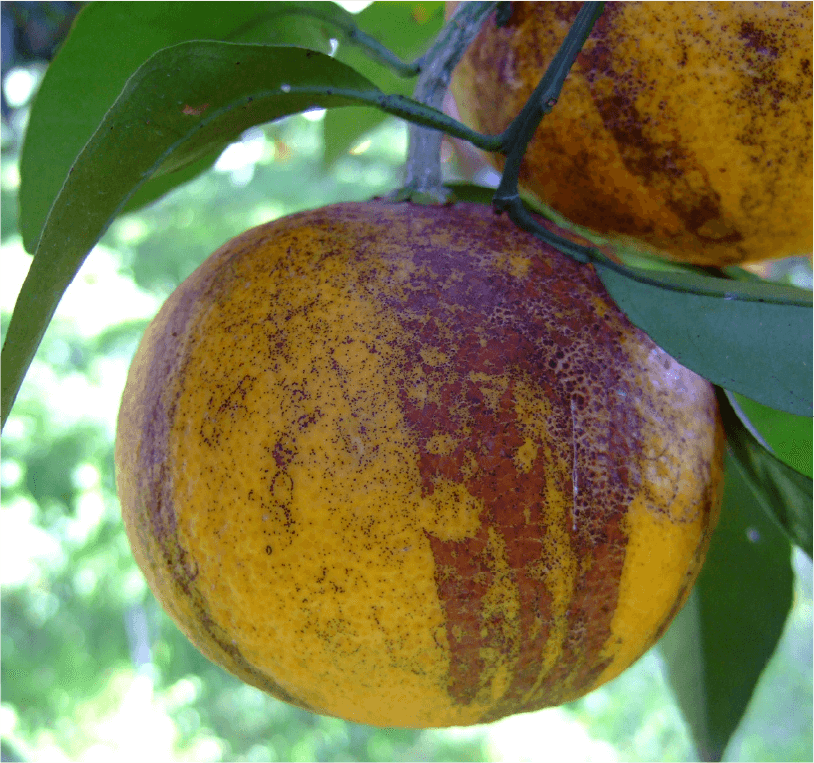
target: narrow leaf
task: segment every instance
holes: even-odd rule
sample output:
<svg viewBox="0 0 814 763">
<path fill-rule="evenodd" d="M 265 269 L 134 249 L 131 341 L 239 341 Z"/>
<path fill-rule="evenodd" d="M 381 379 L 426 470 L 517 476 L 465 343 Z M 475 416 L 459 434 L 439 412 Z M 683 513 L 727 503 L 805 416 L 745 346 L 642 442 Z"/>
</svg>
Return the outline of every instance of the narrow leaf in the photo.
<svg viewBox="0 0 814 763">
<path fill-rule="evenodd" d="M 221 148 L 219 145 L 212 153 L 188 164 L 172 173 L 153 176 L 139 187 L 127 200 L 122 209 L 120 214 L 131 212 L 149 204 L 178 187 L 197 178 L 200 174 L 211 168 L 220 156 Z"/>
<path fill-rule="evenodd" d="M 693 273 L 665 272 L 629 268 L 624 272 L 610 266 L 607 260 L 593 258 L 599 275 L 612 297 L 633 322 L 681 363 L 718 385 L 742 394 L 769 407 L 801 416 L 812 416 L 812 317 L 811 294 L 795 287 L 764 282 L 756 283 L 731 281 Z"/>
<path fill-rule="evenodd" d="M 61 297 L 91 249 L 132 194 L 155 173 L 186 166 L 210 156 L 249 127 L 315 106 L 326 107 L 374 101 L 383 95 L 362 76 L 324 54 L 297 48 L 210 42 L 186 42 L 158 52 L 128 81 L 127 85 L 73 165 L 47 219 L 40 242 L 11 317 L 2 354 L 2 415 L 4 424 L 24 376 Z"/>
<path fill-rule="evenodd" d="M 53 62 L 49 65 L 31 111 L 20 162 L 20 229 L 26 250 L 34 252 L 49 211 L 73 163 L 119 95 L 127 81 L 146 60 L 161 49 L 189 40 L 218 40 L 234 42 L 261 42 L 274 45 L 293 44 L 329 52 L 332 29 L 323 22 L 352 23 L 353 16 L 332 2 L 203 2 L 92 2 L 80 12 L 69 35 Z M 152 201 L 188 178 L 190 170 L 186 174 L 147 182 L 129 208 Z M 292 20 L 292 14 L 311 14 L 306 20 Z"/>
<path fill-rule="evenodd" d="M 326 112 L 324 120 L 324 144 L 323 159 L 326 167 L 330 167 L 341 158 L 347 155 L 358 144 L 363 140 L 364 136 L 373 131 L 387 119 L 387 114 L 375 108 L 360 107 L 358 108 L 336 109 Z"/>
<path fill-rule="evenodd" d="M 731 451 L 733 467 L 751 490 L 755 500 L 764 511 L 788 536 L 792 542 L 799 546 L 811 557 L 812 553 L 812 479 L 803 475 L 778 459 L 762 445 L 743 423 L 730 403 L 731 398 L 729 392 L 719 395 L 719 406 L 726 430 L 728 444 Z"/>
<path fill-rule="evenodd" d="M 790 545 L 785 537 L 757 504 L 749 486 L 742 478 L 728 453 L 726 464 L 724 501 L 719 525 L 713 535 L 705 566 L 687 603 L 659 644 L 667 665 L 670 682 L 683 713 L 690 727 L 702 760 L 721 761 L 727 745 L 743 716 L 761 673 L 775 650 L 792 604 L 793 576 Z"/>
</svg>

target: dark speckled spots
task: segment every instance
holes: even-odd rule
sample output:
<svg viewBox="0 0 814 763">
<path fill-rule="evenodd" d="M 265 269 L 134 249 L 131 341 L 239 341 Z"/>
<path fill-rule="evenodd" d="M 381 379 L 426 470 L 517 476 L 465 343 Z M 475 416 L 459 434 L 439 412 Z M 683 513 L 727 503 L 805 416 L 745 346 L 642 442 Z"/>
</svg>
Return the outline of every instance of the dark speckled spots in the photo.
<svg viewBox="0 0 814 763">
<path fill-rule="evenodd" d="M 801 254 L 811 250 L 811 3 L 615 3 L 606 4 L 566 81 L 555 108 L 540 125 L 524 157 L 520 184 L 572 222 L 614 238 L 630 239 L 679 261 L 716 265 Z M 553 2 L 516 2 L 509 25 L 499 28 L 488 22 L 457 68 L 451 85 L 462 117 L 471 127 L 494 134 L 503 130 L 523 106 L 577 14 L 580 4 Z"/>
<path fill-rule="evenodd" d="M 506 654 L 518 651 L 519 642 L 506 643 L 507 631 L 486 614 L 487 589 L 495 582 L 495 560 L 490 557 L 489 530 L 496 531 L 503 539 L 520 600 L 520 626 L 513 638 L 523 640 L 522 659 L 501 702 L 515 707 L 533 685 L 549 634 L 551 595 L 539 583 L 540 567 L 556 568 L 559 561 L 540 552 L 551 513 L 545 503 L 548 480 L 556 480 L 559 492 L 572 495 L 572 469 L 563 474 L 556 463 L 573 464 L 578 472 L 580 510 L 565 516 L 561 530 L 572 546 L 559 552 L 576 556 L 578 570 L 562 667 L 545 680 L 540 690 L 552 695 L 572 680 L 591 681 L 607 664 L 597 656 L 609 636 L 616 588 L 624 564 L 626 537 L 619 526 L 625 507 L 641 478 L 635 467 L 639 422 L 632 412 L 614 404 L 613 391 L 634 395 L 630 379 L 617 370 L 626 363 L 618 337 L 628 324 L 606 297 L 602 316 L 591 299 L 604 291 L 592 270 L 564 258 L 526 258 L 522 276 L 493 263 L 491 252 L 505 247 L 506 227 L 496 221 L 490 229 L 475 229 L 466 246 L 447 251 L 417 242 L 411 255 L 416 273 L 402 303 L 392 302 L 404 326 L 407 366 L 419 366 L 433 399 L 417 403 L 406 384 L 400 389 L 404 414 L 417 442 L 423 491 L 430 496 L 438 479 L 456 481 L 482 502 L 481 528 L 473 538 L 451 541 L 427 534 L 436 562 L 436 586 L 447 615 L 447 635 L 453 656 L 448 690 L 460 704 L 475 701 L 485 667 L 478 650 L 490 648 Z M 534 443 L 538 453 L 528 469 L 521 468 L 514 459 L 530 429 L 518 414 L 518 385 L 535 388 L 537 410 L 550 406 L 548 442 Z M 455 443 L 450 452 L 435 453 L 431 445 L 440 435 Z M 445 362 L 432 365 L 421 361 L 431 347 Z M 598 590 L 608 607 L 597 613 L 590 602 Z M 593 557 L 598 546 L 605 549 L 601 565 Z M 596 404 L 587 411 L 583 401 L 587 394 Z M 504 704 L 497 704 L 493 717 L 501 717 Z M 439 217 L 439 239 L 445 222 Z M 436 288 L 450 282 L 455 288 Z"/>
<path fill-rule="evenodd" d="M 660 351 L 632 327 L 607 298 L 593 270 L 550 250 L 486 208 L 466 204 L 444 207 L 368 203 L 339 205 L 298 215 L 247 232 L 218 251 L 175 292 L 147 333 L 128 380 L 117 441 L 117 476 L 129 536 L 152 589 L 201 651 L 251 684 L 294 704 L 345 717 L 353 695 L 352 721 L 411 726 L 474 724 L 580 696 L 617 656 L 611 637 L 634 644 L 619 660 L 635 659 L 635 647 L 652 632 L 635 622 L 617 630 L 619 582 L 625 562 L 646 560 L 650 549 L 623 526 L 633 495 L 646 526 L 654 512 L 642 484 L 662 441 L 652 435 L 651 399 L 639 399 L 654 373 L 669 387 L 676 367 L 662 368 Z M 653 613 L 655 629 L 674 602 L 669 589 L 666 605 Z M 700 404 L 714 428 L 714 397 L 706 384 L 710 403 Z M 393 687 L 412 694 L 410 703 L 393 700 Z M 689 500 L 688 513 L 710 512 Z"/>
<path fill-rule="evenodd" d="M 617 20 L 623 20 L 623 12 L 610 3 L 593 32 L 595 45 L 580 52 L 580 63 L 588 83 L 595 84 L 600 80 L 612 83 L 612 89 L 604 95 L 604 90 L 596 86 L 594 100 L 606 128 L 613 136 L 620 148 L 620 157 L 629 171 L 642 179 L 645 184 L 661 182 L 661 178 L 672 178 L 677 184 L 689 175 L 704 177 L 706 170 L 688 155 L 680 135 L 668 129 L 660 131 L 658 140 L 653 140 L 648 117 L 639 113 L 636 104 L 642 92 L 653 85 L 628 70 L 616 70 L 617 65 L 621 63 L 612 51 L 618 42 L 617 35 L 625 34 L 615 27 Z M 676 198 L 669 201 L 672 209 L 685 223 L 686 227 L 702 238 L 706 237 L 709 222 L 720 218 L 722 213 L 720 199 L 716 191 L 708 183 L 703 191 L 696 191 L 688 206 L 682 199 Z M 607 218 L 619 233 L 634 235 L 641 232 L 641 218 L 637 216 L 625 218 L 617 203 L 607 210 Z M 722 235 L 711 234 L 714 240 L 736 243 L 743 238 L 737 231 L 731 231 Z M 596 198 L 586 196 L 585 203 L 596 204 Z"/>
<path fill-rule="evenodd" d="M 752 48 L 758 54 L 775 60 L 779 55 L 780 51 L 777 35 L 772 34 L 770 30 L 760 28 L 754 23 L 750 21 L 743 21 L 740 26 L 739 35 L 743 41 L 746 48 Z"/>
</svg>

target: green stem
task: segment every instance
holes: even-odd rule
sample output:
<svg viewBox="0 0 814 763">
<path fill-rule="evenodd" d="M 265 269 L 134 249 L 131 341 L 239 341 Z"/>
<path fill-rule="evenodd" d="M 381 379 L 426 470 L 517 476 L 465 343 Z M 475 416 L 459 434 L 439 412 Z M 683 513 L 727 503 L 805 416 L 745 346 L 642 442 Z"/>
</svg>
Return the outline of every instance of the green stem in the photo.
<svg viewBox="0 0 814 763">
<path fill-rule="evenodd" d="M 359 28 L 348 12 L 344 12 L 340 15 L 336 13 L 328 13 L 320 8 L 320 3 L 306 3 L 300 4 L 296 11 L 284 10 L 281 15 L 288 13 L 299 16 L 305 16 L 316 19 L 331 26 L 341 33 L 341 40 L 350 45 L 360 48 L 371 58 L 386 66 L 398 75 L 406 78 L 418 76 L 423 63 L 423 56 L 412 62 L 405 62 L 380 42 Z"/>
<path fill-rule="evenodd" d="M 773 304 L 796 305 L 802 307 L 811 307 L 810 294 L 801 291 L 798 296 L 793 287 L 784 287 L 784 293 L 769 293 L 764 282 L 747 284 L 753 289 L 745 289 L 742 281 L 739 288 L 725 289 L 724 284 L 732 278 L 699 272 L 694 274 L 698 277 L 693 284 L 672 283 L 664 277 L 649 275 L 649 271 L 632 267 L 616 262 L 597 249 L 584 246 L 556 234 L 538 222 L 534 215 L 527 210 L 520 197 L 516 194 L 513 198 L 501 200 L 501 211 L 505 212 L 514 223 L 578 262 L 606 268 L 639 283 L 670 291 L 716 297 L 736 301 Z M 706 285 L 700 279 L 707 279 Z"/>
<path fill-rule="evenodd" d="M 355 25 L 337 24 L 344 34 L 344 38 L 347 43 L 358 47 L 365 51 L 370 57 L 385 65 L 400 76 L 405 78 L 414 77 L 420 73 L 425 58 L 421 56 L 412 62 L 405 62 L 382 44 Z"/>
<path fill-rule="evenodd" d="M 418 124 L 469 142 L 481 149 L 492 152 L 499 151 L 502 144 L 502 135 L 493 136 L 481 134 L 435 108 L 426 105 L 406 96 L 339 88 L 319 88 L 315 90 L 294 87 L 289 92 L 316 92 L 344 96 L 364 104 L 374 106 L 389 114 L 403 119 L 411 123 Z"/>
<path fill-rule="evenodd" d="M 553 233 L 536 221 L 534 217 L 526 208 L 517 192 L 510 196 L 499 196 L 500 188 L 498 190 L 493 198 L 493 205 L 497 211 L 506 213 L 515 224 L 581 263 L 586 263 L 594 259 L 596 255 L 603 257 L 598 251 L 589 249 L 568 240 Z"/>
<path fill-rule="evenodd" d="M 495 208 L 499 211 L 505 210 L 518 215 L 516 205 L 510 203 L 518 194 L 520 167 L 528 145 L 543 117 L 550 112 L 556 104 L 566 77 L 603 9 L 604 2 L 585 2 L 577 16 L 560 48 L 525 106 L 501 136 L 507 155 L 506 163 L 494 201 Z"/>
</svg>

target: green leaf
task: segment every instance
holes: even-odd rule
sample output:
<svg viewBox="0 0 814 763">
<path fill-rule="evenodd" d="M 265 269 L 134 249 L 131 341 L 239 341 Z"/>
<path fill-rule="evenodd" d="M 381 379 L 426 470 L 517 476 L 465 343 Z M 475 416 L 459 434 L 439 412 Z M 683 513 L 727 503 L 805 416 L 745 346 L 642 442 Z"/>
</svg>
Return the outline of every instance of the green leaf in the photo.
<svg viewBox="0 0 814 763">
<path fill-rule="evenodd" d="M 347 155 L 352 148 L 361 142 L 364 137 L 381 124 L 387 117 L 386 113 L 374 108 L 362 107 L 360 108 L 336 109 L 326 112 L 324 120 L 324 149 L 323 158 L 326 166 L 331 166 L 342 157 Z"/>
<path fill-rule="evenodd" d="M 405 61 L 411 61 L 424 52 L 443 26 L 443 2 L 373 2 L 353 19 L 360 29 L 377 40 Z M 325 150 L 324 157 L 326 164 L 330 165 L 343 156 L 369 132 L 379 125 L 387 117 L 381 110 L 367 108 L 330 110 L 324 119 Z M 414 87 L 416 79 L 401 77 L 385 66 L 375 61 L 363 50 L 340 41 L 336 57 L 368 78 L 385 92 L 409 95 Z"/>
<path fill-rule="evenodd" d="M 219 145 L 217 150 L 208 155 L 190 163 L 173 173 L 154 176 L 142 185 L 129 197 L 119 214 L 123 214 L 137 210 L 149 204 L 183 184 L 194 179 L 199 175 L 212 167 L 220 156 L 221 150 Z"/>
<path fill-rule="evenodd" d="M 405 61 L 411 61 L 423 53 L 444 25 L 444 2 L 418 0 L 411 2 L 401 2 L 397 4 L 390 2 L 373 2 L 354 17 L 359 28 L 380 42 Z M 371 76 L 372 71 L 359 70 Z M 380 86 L 386 83 L 376 81 Z"/>
<path fill-rule="evenodd" d="M 743 423 L 730 403 L 731 393 L 719 394 L 719 406 L 726 431 L 728 444 L 732 455 L 733 467 L 742 479 L 750 488 L 756 501 L 770 518 L 782 529 L 795 544 L 799 546 L 811 557 L 812 553 L 812 478 L 803 475 L 778 459 L 761 444 Z"/>
<path fill-rule="evenodd" d="M 211 42 L 186 42 L 158 52 L 143 65 L 131 79 L 73 165 L 50 211 L 34 258 L 12 314 L 2 354 L 2 415 L 5 422 L 24 376 L 61 297 L 96 242 L 135 191 L 153 175 L 202 162 L 249 127 L 313 107 L 328 107 L 375 101 L 384 96 L 370 82 L 345 65 L 315 51 L 298 48 Z"/>
<path fill-rule="evenodd" d="M 718 385 L 742 394 L 771 408 L 802 416 L 812 416 L 812 294 L 796 287 L 765 282 L 753 283 L 716 278 L 691 272 L 662 272 L 637 268 L 617 269 L 607 259 L 592 257 L 597 271 L 607 290 L 631 321 L 682 364 Z"/>
<path fill-rule="evenodd" d="M 731 456 L 727 453 L 724 497 L 720 522 L 714 533 L 705 564 L 689 600 L 659 644 L 667 664 L 669 679 L 681 709 L 692 731 L 701 760 L 720 761 L 727 745 L 742 718 L 762 671 L 776 648 L 792 603 L 793 576 L 790 545 L 785 537 L 757 504 L 749 486 L 741 477 Z"/>
<path fill-rule="evenodd" d="M 724 266 L 721 270 L 726 276 L 734 280 L 753 282 L 761 282 L 764 280 L 759 276 L 739 266 L 730 265 L 728 266 Z"/>
<path fill-rule="evenodd" d="M 736 393 L 727 393 L 729 400 L 742 422 L 759 441 L 766 445 L 776 457 L 802 474 L 810 478 L 814 476 L 812 465 L 814 457 L 812 418 L 794 415 L 781 411 L 777 411 Z"/>
<path fill-rule="evenodd" d="M 234 42 L 262 42 L 275 45 L 292 44 L 328 52 L 332 30 L 322 19 L 352 23 L 353 17 L 332 2 L 258 2 L 92 2 L 78 15 L 70 34 L 47 71 L 33 105 L 21 156 L 20 217 L 19 225 L 26 250 L 34 252 L 49 211 L 77 157 L 119 95 L 127 81 L 146 60 L 161 49 L 189 40 L 222 40 Z M 189 178 L 188 174 L 147 182 L 129 208 L 150 202 Z M 307 12 L 320 18 L 292 19 L 292 14 Z"/>
</svg>

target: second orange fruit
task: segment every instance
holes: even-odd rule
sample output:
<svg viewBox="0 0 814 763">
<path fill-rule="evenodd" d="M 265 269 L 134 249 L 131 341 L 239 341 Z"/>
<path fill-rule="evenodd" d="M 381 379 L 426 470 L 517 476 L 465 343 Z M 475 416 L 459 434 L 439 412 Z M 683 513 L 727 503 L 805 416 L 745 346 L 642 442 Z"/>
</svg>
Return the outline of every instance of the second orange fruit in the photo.
<svg viewBox="0 0 814 763">
<path fill-rule="evenodd" d="M 812 5 L 808 3 L 616 3 L 607 3 L 569 75 L 554 111 L 544 118 L 527 151 L 521 173 L 521 187 L 576 224 L 608 237 L 674 260 L 712 266 L 809 254 L 812 247 Z M 514 2 L 508 23 L 498 28 L 492 15 L 456 70 L 451 87 L 463 122 L 491 135 L 503 131 L 526 102 L 564 38 L 582 4 L 569 2 Z M 495 155 L 489 159 L 502 169 L 504 159 Z"/>
</svg>

